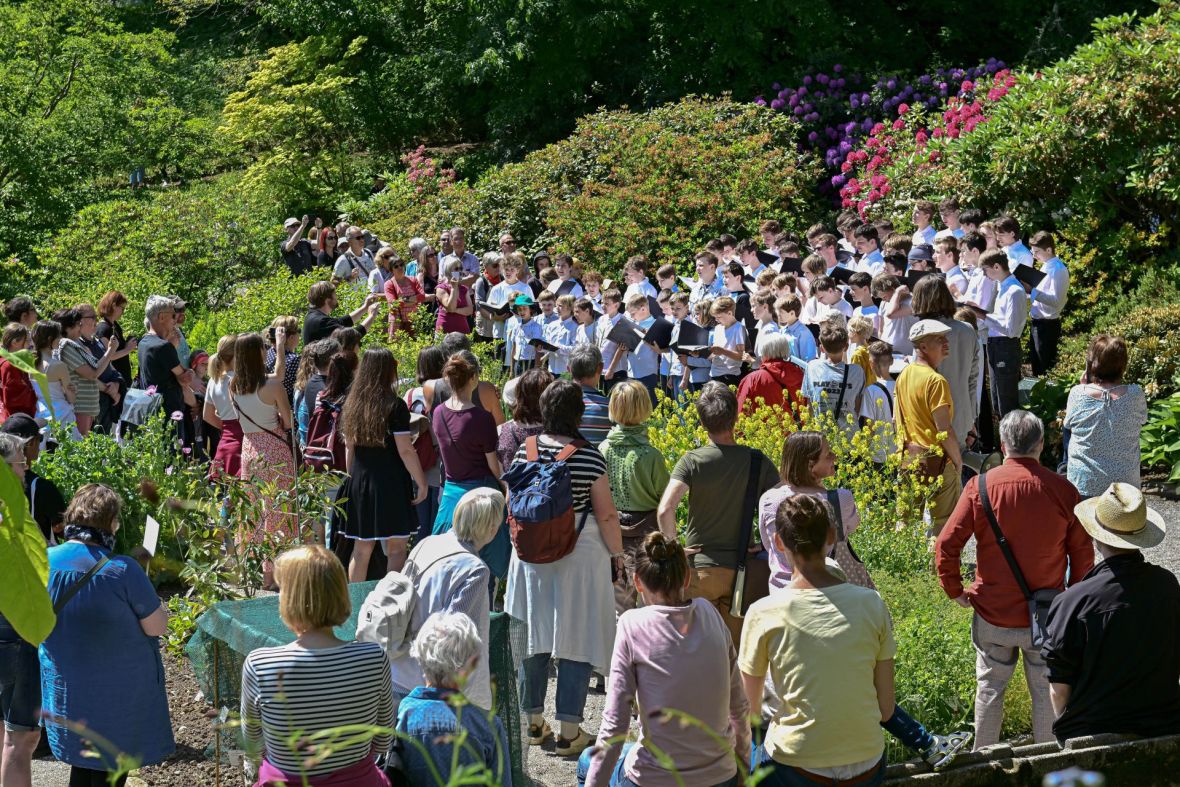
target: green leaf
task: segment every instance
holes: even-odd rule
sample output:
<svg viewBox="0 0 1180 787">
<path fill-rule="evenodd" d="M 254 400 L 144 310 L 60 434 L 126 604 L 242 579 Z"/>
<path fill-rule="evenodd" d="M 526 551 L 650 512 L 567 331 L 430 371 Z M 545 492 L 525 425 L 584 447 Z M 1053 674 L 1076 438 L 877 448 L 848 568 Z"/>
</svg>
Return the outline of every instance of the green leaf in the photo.
<svg viewBox="0 0 1180 787">
<path fill-rule="evenodd" d="M 5 461 L 0 461 L 0 563 L 4 567 L 5 580 L 0 583 L 0 612 L 22 638 L 33 644 L 40 644 L 53 630 L 56 620 L 47 587 L 49 569 L 46 543 L 36 523 L 29 515 L 26 498 L 20 481 Z"/>
</svg>

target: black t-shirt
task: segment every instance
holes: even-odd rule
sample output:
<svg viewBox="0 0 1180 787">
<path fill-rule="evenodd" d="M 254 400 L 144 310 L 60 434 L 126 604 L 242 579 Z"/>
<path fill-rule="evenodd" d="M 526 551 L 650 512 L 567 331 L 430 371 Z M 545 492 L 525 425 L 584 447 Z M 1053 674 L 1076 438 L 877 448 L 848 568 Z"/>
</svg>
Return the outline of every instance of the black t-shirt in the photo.
<svg viewBox="0 0 1180 787">
<path fill-rule="evenodd" d="M 121 351 L 125 349 L 127 342 L 121 325 L 117 322 L 109 322 L 105 318 L 100 320 L 97 326 L 95 335 L 105 343 L 111 336 L 115 337 L 118 343 L 117 349 Z M 110 366 L 118 372 L 128 386 L 132 383 L 132 376 L 130 356 L 128 355 L 111 362 Z"/>
<path fill-rule="evenodd" d="M 354 326 L 351 316 L 347 315 L 338 318 L 325 314 L 318 309 L 310 309 L 306 314 L 302 332 L 302 342 L 305 347 L 310 343 L 330 336 L 338 327 L 355 327 L 362 335 L 366 332 L 363 327 Z"/>
<path fill-rule="evenodd" d="M 322 250 L 318 252 L 316 259 L 316 265 L 319 267 L 325 267 L 330 269 L 334 267 L 337 256 L 333 251 Z"/>
<path fill-rule="evenodd" d="M 281 244 L 280 249 L 283 261 L 288 267 L 293 275 L 300 275 L 310 270 L 314 262 L 314 256 L 310 242 L 305 239 L 300 239 L 292 250 L 288 251 L 284 248 L 287 242 Z"/>
<path fill-rule="evenodd" d="M 143 336 L 138 346 L 139 369 L 141 382 L 144 388 L 155 386 L 156 392 L 162 395 L 164 412 L 170 414 L 184 409 L 184 400 L 182 387 L 171 370 L 181 365 L 176 348 L 169 342 L 153 334 Z"/>
<path fill-rule="evenodd" d="M 31 513 L 41 530 L 47 542 L 51 541 L 53 528 L 62 522 L 67 506 L 60 491 L 53 482 L 39 476 L 31 470 L 27 470 L 24 477 L 25 493 L 30 505 Z"/>
</svg>

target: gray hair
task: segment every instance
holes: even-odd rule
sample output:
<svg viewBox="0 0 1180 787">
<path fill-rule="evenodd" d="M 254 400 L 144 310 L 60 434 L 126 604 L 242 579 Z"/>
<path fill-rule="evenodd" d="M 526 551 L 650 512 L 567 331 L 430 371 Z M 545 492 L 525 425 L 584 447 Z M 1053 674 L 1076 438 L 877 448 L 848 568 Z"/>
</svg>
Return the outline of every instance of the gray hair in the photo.
<svg viewBox="0 0 1180 787">
<path fill-rule="evenodd" d="M 428 246 L 428 241 L 420 237 L 413 237 L 408 244 L 408 248 L 410 256 L 417 259 L 422 250 Z"/>
<path fill-rule="evenodd" d="M 1030 411 L 1017 409 L 1009 412 L 1004 416 L 999 425 L 1001 441 L 1005 450 L 1005 455 L 1020 456 L 1028 457 L 1037 455 L 1037 449 L 1044 437 L 1044 430 L 1042 421 Z"/>
<path fill-rule="evenodd" d="M 462 268 L 462 261 L 457 257 L 450 257 L 440 272 L 441 277 L 445 279 L 450 277 L 453 272 Z"/>
<path fill-rule="evenodd" d="M 448 359 L 453 355 L 461 351 L 470 349 L 470 340 L 467 334 L 459 332 L 448 332 L 441 340 L 439 345 L 444 355 L 444 359 Z"/>
<path fill-rule="evenodd" d="M 490 265 L 502 262 L 504 256 L 499 253 L 500 252 L 490 251 L 484 253 L 481 259 L 481 266 L 486 269 Z"/>
<path fill-rule="evenodd" d="M 452 527 L 458 539 L 472 544 L 481 545 L 489 543 L 499 528 L 504 517 L 505 499 L 501 491 L 488 488 L 477 488 L 466 492 L 455 507 L 452 519 Z"/>
<path fill-rule="evenodd" d="M 571 376 L 574 380 L 590 379 L 600 371 L 603 365 L 603 358 L 601 352 L 597 346 L 589 344 L 581 344 L 575 346 L 571 351 L 569 357 L 569 368 Z"/>
<path fill-rule="evenodd" d="M 789 335 L 780 333 L 773 333 L 761 340 L 758 349 L 762 360 L 789 359 L 791 356 L 791 345 Z"/>
<path fill-rule="evenodd" d="M 453 242 L 454 236 L 458 235 L 465 238 L 465 232 L 464 228 L 456 226 L 450 230 L 450 236 Z"/>
<path fill-rule="evenodd" d="M 145 323 L 149 324 L 155 322 L 159 317 L 162 312 L 169 310 L 175 311 L 175 301 L 171 296 L 153 295 L 147 299 L 145 307 Z"/>
<path fill-rule="evenodd" d="M 479 655 L 481 648 L 480 636 L 471 618 L 460 612 L 436 612 L 428 617 L 418 632 L 411 646 L 410 653 L 418 662 L 428 683 L 437 686 L 457 686 L 461 675 Z"/>
<path fill-rule="evenodd" d="M 4 433 L 0 433 L 0 458 L 9 463 L 24 460 L 24 448 L 27 441 L 13 434 Z"/>
</svg>

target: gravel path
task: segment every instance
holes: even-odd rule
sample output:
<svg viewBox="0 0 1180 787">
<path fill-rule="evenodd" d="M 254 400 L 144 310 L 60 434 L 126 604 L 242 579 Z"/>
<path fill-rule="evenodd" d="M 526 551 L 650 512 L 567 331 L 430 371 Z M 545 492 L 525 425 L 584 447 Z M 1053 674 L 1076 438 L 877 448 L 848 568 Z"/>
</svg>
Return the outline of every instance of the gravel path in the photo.
<svg viewBox="0 0 1180 787">
<path fill-rule="evenodd" d="M 191 785 L 195 787 L 212 787 L 212 763 L 202 760 L 201 751 L 213 737 L 203 707 L 192 701 L 195 690 L 188 664 L 166 658 L 172 716 L 181 750 L 169 763 L 145 770 L 129 781 L 129 787 L 141 785 Z M 1165 567 L 1180 577 L 1180 497 L 1174 494 L 1161 495 L 1158 489 L 1148 495 L 1149 505 L 1158 511 L 1173 530 L 1161 545 L 1144 553 L 1149 561 Z M 528 771 L 536 787 L 569 787 L 576 784 L 576 759 L 558 757 L 553 753 L 554 741 L 550 738 L 543 747 L 531 747 L 528 753 Z M 68 767 L 49 759 L 33 761 L 33 783 L 39 787 L 68 787 Z M 584 729 L 593 736 L 597 731 L 605 698 L 605 694 L 594 689 L 592 684 L 585 710 Z M 550 679 L 545 718 L 552 720 L 556 690 L 555 679 Z M 235 784 L 223 771 L 222 785 Z"/>
</svg>

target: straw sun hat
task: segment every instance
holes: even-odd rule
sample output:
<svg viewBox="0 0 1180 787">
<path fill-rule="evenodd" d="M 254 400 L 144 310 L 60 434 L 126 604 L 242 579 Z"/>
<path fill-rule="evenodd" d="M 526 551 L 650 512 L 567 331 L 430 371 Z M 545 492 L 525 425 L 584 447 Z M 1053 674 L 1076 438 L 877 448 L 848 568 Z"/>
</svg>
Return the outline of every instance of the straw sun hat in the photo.
<svg viewBox="0 0 1180 787">
<path fill-rule="evenodd" d="M 1142 549 L 1158 545 L 1165 538 L 1166 528 L 1161 515 L 1147 506 L 1141 490 L 1131 485 L 1115 482 L 1100 496 L 1086 500 L 1075 507 L 1075 513 L 1090 536 L 1094 539 L 1110 546 L 1123 549 Z"/>
</svg>

